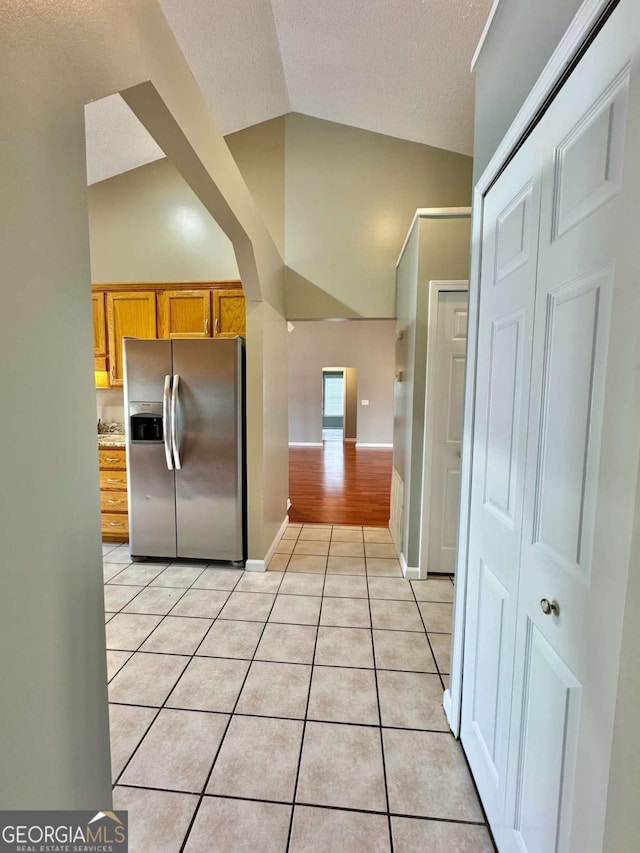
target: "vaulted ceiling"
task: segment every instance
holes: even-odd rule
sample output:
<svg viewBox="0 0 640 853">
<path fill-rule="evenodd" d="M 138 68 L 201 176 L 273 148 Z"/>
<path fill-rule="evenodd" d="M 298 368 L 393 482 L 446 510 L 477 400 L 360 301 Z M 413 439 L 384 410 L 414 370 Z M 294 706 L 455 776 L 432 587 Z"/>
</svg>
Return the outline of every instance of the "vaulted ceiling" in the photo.
<svg viewBox="0 0 640 853">
<path fill-rule="evenodd" d="M 473 150 L 473 79 L 469 70 L 472 56 L 488 15 L 492 0 L 160 0 L 164 13 L 224 135 L 289 112 L 296 112 L 467 154 Z M 88 180 L 93 183 L 164 156 L 117 95 L 87 107 Z"/>
</svg>

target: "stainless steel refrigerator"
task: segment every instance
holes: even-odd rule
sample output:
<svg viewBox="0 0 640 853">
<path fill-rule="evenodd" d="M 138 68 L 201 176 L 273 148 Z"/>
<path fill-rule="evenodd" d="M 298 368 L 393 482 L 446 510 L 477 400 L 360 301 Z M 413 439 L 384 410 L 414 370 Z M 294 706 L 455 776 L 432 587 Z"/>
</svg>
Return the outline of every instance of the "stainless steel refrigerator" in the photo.
<svg viewBox="0 0 640 853">
<path fill-rule="evenodd" d="M 124 374 L 125 429 L 127 456 L 130 547 L 132 557 L 205 559 L 243 564 L 246 559 L 246 505 L 244 387 L 244 341 L 240 337 L 232 339 L 123 340 Z"/>
</svg>

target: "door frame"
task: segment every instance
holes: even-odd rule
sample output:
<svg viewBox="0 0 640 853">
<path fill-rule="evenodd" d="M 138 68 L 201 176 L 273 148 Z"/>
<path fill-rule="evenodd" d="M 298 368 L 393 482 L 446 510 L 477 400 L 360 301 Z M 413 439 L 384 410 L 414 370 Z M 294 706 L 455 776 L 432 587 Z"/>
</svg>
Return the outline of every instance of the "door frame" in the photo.
<svg viewBox="0 0 640 853">
<path fill-rule="evenodd" d="M 456 737 L 460 736 L 463 675 L 463 659 L 467 597 L 468 557 L 475 416 L 474 406 L 476 385 L 477 353 L 484 202 L 487 192 L 540 119 L 546 107 L 570 73 L 586 47 L 617 4 L 617 0 L 584 0 L 475 186 L 473 192 L 471 234 L 471 258 L 469 284 L 469 303 L 461 473 L 461 489 L 453 621 L 450 685 L 444 694 L 443 705 L 451 730 Z M 490 27 L 486 26 L 474 58 L 474 62 L 482 49 Z"/>
<path fill-rule="evenodd" d="M 427 283 L 428 295 L 426 375 L 425 390 L 425 426 L 423 444 L 423 466 L 419 552 L 419 579 L 427 579 L 427 568 L 430 528 L 429 518 L 430 512 L 434 434 L 433 408 L 430 404 L 436 382 L 437 330 L 440 294 L 450 292 L 469 292 L 469 284 L 467 280 L 432 280 Z"/>
</svg>

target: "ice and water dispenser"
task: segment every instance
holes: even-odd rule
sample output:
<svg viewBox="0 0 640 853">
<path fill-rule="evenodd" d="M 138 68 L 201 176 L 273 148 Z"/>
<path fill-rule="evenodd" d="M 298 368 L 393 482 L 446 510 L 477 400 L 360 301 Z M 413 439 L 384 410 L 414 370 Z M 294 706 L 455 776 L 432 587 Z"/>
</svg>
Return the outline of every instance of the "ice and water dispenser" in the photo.
<svg viewBox="0 0 640 853">
<path fill-rule="evenodd" d="M 164 440 L 163 426 L 162 403 L 144 402 L 132 402 L 129 407 L 130 427 L 130 441 L 135 442 L 160 442 Z"/>
</svg>

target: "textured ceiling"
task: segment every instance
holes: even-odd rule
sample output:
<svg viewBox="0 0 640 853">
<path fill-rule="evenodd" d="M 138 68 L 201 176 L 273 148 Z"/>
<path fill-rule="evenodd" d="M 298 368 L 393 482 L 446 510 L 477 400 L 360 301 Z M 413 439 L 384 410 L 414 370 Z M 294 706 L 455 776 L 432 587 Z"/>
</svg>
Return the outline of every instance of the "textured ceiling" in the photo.
<svg viewBox="0 0 640 853">
<path fill-rule="evenodd" d="M 491 0 L 187 0 L 159 0 L 166 17 L 224 135 L 292 111 L 468 154 L 472 152 L 473 80 L 468 68 L 491 5 Z M 88 177 L 90 184 L 162 156 L 117 96 L 87 107 Z"/>
</svg>

